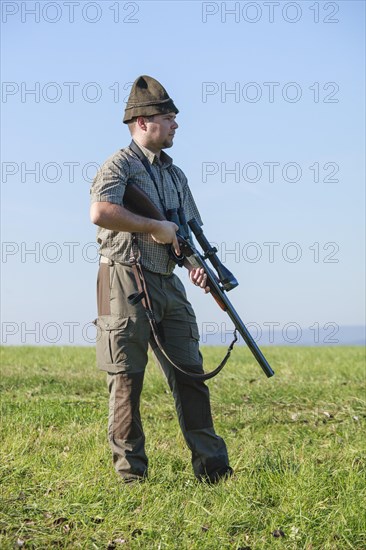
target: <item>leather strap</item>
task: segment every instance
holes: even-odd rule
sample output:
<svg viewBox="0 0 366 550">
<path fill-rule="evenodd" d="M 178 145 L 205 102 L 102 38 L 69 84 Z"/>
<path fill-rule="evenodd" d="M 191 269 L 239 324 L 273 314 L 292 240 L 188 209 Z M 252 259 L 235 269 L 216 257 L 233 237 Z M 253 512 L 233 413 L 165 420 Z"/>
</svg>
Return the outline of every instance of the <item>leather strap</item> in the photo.
<svg viewBox="0 0 366 550">
<path fill-rule="evenodd" d="M 141 301 L 145 309 L 151 328 L 154 339 L 160 351 L 173 367 L 180 372 L 188 376 L 197 380 L 207 380 L 214 377 L 222 370 L 230 356 L 232 350 L 238 338 L 236 328 L 234 331 L 234 339 L 231 343 L 224 358 L 218 367 L 209 373 L 196 373 L 185 369 L 175 363 L 165 351 L 160 340 L 158 329 L 153 310 L 147 287 L 146 282 L 141 264 L 139 260 L 139 251 L 136 256 L 132 256 L 131 259 L 132 267 L 135 278 L 137 284 L 138 292 L 128 297 L 129 303 L 136 303 Z"/>
<path fill-rule="evenodd" d="M 166 218 L 166 211 L 165 204 L 163 198 L 160 193 L 158 186 L 149 162 L 146 156 L 134 141 L 132 140 L 129 147 L 142 163 L 144 167 L 151 179 L 153 183 L 157 193 L 162 207 L 163 207 L 165 216 Z"/>
</svg>

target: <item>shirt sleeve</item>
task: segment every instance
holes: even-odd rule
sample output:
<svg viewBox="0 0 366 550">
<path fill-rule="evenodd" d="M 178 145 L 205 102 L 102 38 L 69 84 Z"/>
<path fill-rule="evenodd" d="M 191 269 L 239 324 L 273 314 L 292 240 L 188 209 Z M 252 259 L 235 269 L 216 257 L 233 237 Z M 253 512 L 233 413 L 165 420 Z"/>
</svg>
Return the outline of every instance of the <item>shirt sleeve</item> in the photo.
<svg viewBox="0 0 366 550">
<path fill-rule="evenodd" d="M 98 202 L 108 202 L 120 205 L 123 205 L 123 198 L 125 190 L 129 177 L 129 171 L 128 162 L 124 162 L 123 159 L 118 158 L 114 155 L 105 161 L 105 162 L 98 171 L 93 181 L 90 191 L 91 199 L 91 203 Z"/>
</svg>

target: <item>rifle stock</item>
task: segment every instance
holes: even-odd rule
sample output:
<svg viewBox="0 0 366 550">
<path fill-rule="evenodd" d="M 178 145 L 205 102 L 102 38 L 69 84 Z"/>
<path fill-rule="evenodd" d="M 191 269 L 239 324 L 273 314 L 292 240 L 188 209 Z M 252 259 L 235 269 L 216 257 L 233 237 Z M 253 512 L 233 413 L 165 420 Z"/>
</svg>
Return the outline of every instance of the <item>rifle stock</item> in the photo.
<svg viewBox="0 0 366 550">
<path fill-rule="evenodd" d="M 203 268 L 207 275 L 207 284 L 210 288 L 210 292 L 222 310 L 226 312 L 232 321 L 236 329 L 243 338 L 262 369 L 268 378 L 273 376 L 274 372 L 227 297 L 224 290 L 228 291 L 238 285 L 237 281 L 232 275 L 221 263 L 215 255 L 216 250 L 212 248 L 208 248 L 208 252 L 204 257 L 199 253 L 191 242 L 178 235 L 178 240 L 182 253 L 193 266 Z M 137 185 L 133 183 L 129 183 L 126 187 L 124 198 L 124 206 L 129 210 L 139 215 L 160 221 L 164 221 L 166 218 L 154 204 L 146 193 Z M 210 246 L 201 229 L 195 220 L 192 220 L 188 223 L 203 249 L 206 250 L 207 245 Z M 219 279 L 204 259 L 208 257 L 216 269 L 224 278 Z"/>
<path fill-rule="evenodd" d="M 145 192 L 137 185 L 133 183 L 128 183 L 126 187 L 123 200 L 124 202 L 124 206 L 129 210 L 144 217 L 160 221 L 164 221 L 166 219 L 160 211 L 154 204 Z"/>
</svg>

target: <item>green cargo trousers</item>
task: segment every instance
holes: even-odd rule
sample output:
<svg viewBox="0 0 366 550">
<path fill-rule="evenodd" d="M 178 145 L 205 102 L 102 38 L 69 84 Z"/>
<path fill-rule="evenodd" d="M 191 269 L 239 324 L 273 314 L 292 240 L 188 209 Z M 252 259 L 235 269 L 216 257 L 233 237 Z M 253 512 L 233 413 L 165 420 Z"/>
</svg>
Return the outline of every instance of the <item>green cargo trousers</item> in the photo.
<svg viewBox="0 0 366 550">
<path fill-rule="evenodd" d="M 196 380 L 178 371 L 164 358 L 153 339 L 145 310 L 141 302 L 131 306 L 127 298 L 138 290 L 131 267 L 109 261 L 100 264 L 97 285 L 98 302 L 97 361 L 99 368 L 106 371 L 110 398 L 108 432 L 116 472 L 127 482 L 147 476 L 148 462 L 144 446 L 145 440 L 139 407 L 149 343 L 165 375 L 173 395 L 180 426 L 186 442 L 191 452 L 193 470 L 198 479 L 215 481 L 230 470 L 226 446 L 222 438 L 215 433 L 210 406 L 209 389 L 203 381 Z M 199 373 L 203 373 L 202 356 L 199 350 L 199 334 L 194 312 L 186 296 L 184 286 L 176 275 L 165 276 L 144 270 L 146 282 L 164 349 L 175 363 Z"/>
</svg>

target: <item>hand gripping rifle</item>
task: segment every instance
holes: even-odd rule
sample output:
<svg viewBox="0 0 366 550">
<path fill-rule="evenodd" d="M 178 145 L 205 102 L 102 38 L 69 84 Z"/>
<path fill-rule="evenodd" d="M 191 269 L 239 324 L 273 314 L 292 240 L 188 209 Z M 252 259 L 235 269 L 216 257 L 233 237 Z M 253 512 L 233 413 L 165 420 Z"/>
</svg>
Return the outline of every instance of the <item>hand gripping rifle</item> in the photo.
<svg viewBox="0 0 366 550">
<path fill-rule="evenodd" d="M 188 222 L 189 227 L 203 250 L 203 255 L 198 251 L 192 242 L 182 208 L 178 210 L 178 219 L 173 217 L 171 221 L 178 222 L 180 229 L 177 236 L 182 256 L 177 257 L 173 249 L 170 250 L 173 259 L 181 266 L 185 264 L 185 260 L 194 267 L 202 267 L 207 275 L 207 284 L 210 288 L 210 292 L 222 310 L 226 312 L 235 326 L 234 339 L 225 358 L 219 367 L 211 373 L 197 376 L 205 379 L 210 378 L 219 372 L 226 362 L 233 346 L 237 340 L 236 331 L 241 335 L 267 377 L 273 376 L 274 372 L 227 297 L 225 293 L 233 289 L 239 284 L 233 275 L 221 262 L 216 254 L 217 249 L 211 246 L 198 223 L 193 219 Z M 133 183 L 129 183 L 126 188 L 124 196 L 124 206 L 131 211 L 142 216 L 161 221 L 167 220 L 154 204 L 146 193 L 137 185 Z M 206 260 L 210 262 L 216 272 L 209 266 Z"/>
</svg>

